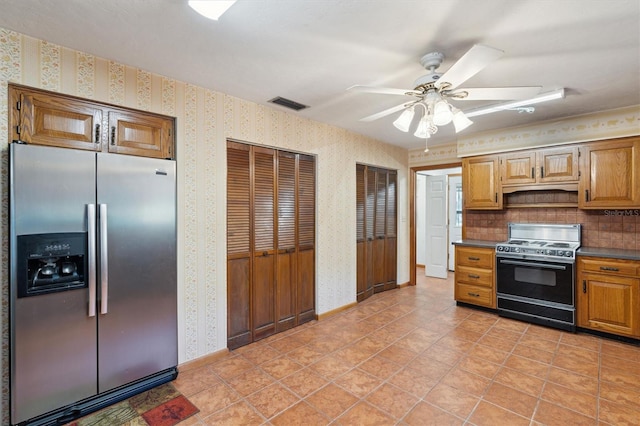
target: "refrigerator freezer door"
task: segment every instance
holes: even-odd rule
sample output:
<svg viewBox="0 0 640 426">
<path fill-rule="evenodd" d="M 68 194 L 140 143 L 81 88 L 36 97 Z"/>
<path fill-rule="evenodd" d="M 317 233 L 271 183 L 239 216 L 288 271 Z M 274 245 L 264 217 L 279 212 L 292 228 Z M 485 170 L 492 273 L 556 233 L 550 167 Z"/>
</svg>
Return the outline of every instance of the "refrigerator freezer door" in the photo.
<svg viewBox="0 0 640 426">
<path fill-rule="evenodd" d="M 177 365 L 176 205 L 175 161 L 121 155 L 97 154 L 97 194 L 99 209 L 107 217 L 99 217 L 99 228 L 106 228 L 108 243 L 107 263 L 108 289 L 100 288 L 99 339 L 99 389 L 101 393 L 157 372 Z M 101 272 L 100 276 L 103 281 L 106 274 Z"/>
<path fill-rule="evenodd" d="M 64 232 L 87 232 L 87 206 L 95 202 L 95 153 L 12 143 L 10 147 L 10 260 L 11 400 L 12 422 L 17 423 L 95 394 L 97 390 L 96 343 L 96 317 L 88 317 L 88 289 L 85 288 L 21 298 L 17 297 L 17 270 L 26 266 L 18 263 L 17 240 L 18 235 Z"/>
</svg>

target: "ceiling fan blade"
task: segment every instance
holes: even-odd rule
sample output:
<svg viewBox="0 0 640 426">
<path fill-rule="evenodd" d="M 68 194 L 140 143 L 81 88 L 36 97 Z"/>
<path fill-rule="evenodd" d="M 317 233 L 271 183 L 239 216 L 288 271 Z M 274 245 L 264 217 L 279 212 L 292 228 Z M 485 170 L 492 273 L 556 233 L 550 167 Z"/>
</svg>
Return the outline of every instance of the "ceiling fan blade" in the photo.
<svg viewBox="0 0 640 426">
<path fill-rule="evenodd" d="M 368 122 L 373 121 L 391 114 L 409 107 L 417 102 L 418 101 L 414 102 L 404 103 L 387 109 L 382 111 L 360 119 L 359 121 Z"/>
<path fill-rule="evenodd" d="M 353 92 L 376 93 L 380 94 L 403 95 L 419 95 L 423 93 L 413 90 L 405 89 L 389 88 L 381 87 L 365 86 L 359 85 L 354 85 L 346 89 Z"/>
<path fill-rule="evenodd" d="M 538 86 L 532 86 L 530 87 L 504 87 L 482 88 L 462 88 L 453 92 L 447 91 L 444 92 L 445 96 L 451 97 L 454 100 L 467 100 L 471 101 L 480 100 L 517 100 L 530 98 L 537 95 L 542 88 Z M 455 96 L 464 94 L 466 92 L 468 96 L 462 97 Z"/>
<path fill-rule="evenodd" d="M 465 81 L 483 69 L 490 63 L 502 56 L 504 52 L 498 49 L 483 45 L 477 44 L 470 49 L 450 68 L 441 76 L 439 80 L 435 83 L 436 87 L 441 87 L 445 82 L 451 85 L 449 90 L 457 87 Z"/>
</svg>

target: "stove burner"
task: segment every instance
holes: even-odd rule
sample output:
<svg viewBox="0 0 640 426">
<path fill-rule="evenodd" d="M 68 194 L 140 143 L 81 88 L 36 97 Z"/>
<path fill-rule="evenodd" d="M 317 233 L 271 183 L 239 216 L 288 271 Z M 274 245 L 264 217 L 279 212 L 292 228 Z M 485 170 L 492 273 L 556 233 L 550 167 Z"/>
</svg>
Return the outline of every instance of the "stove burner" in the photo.
<svg viewBox="0 0 640 426">
<path fill-rule="evenodd" d="M 552 243 L 546 247 L 550 248 L 567 248 L 571 247 L 571 244 L 567 243 L 557 242 L 553 243 Z"/>
</svg>

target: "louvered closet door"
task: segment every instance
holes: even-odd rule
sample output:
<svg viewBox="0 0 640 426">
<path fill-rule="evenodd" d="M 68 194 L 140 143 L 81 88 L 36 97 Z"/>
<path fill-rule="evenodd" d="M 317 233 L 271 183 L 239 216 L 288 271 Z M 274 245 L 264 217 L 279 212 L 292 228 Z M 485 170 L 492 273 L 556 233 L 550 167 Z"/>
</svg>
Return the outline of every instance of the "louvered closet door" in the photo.
<svg viewBox="0 0 640 426">
<path fill-rule="evenodd" d="M 387 184 L 386 217 L 385 246 L 385 290 L 396 288 L 397 284 L 397 195 L 397 172 L 389 170 Z"/>
<path fill-rule="evenodd" d="M 357 272 L 357 301 L 361 301 L 365 299 L 366 283 L 366 276 L 365 247 L 366 243 L 365 232 L 365 207 L 366 199 L 365 182 L 366 184 L 365 174 L 366 166 L 357 164 L 356 169 L 356 218 Z"/>
<path fill-rule="evenodd" d="M 275 233 L 276 226 L 275 219 L 275 150 L 252 146 L 253 154 L 253 236 L 254 245 L 251 304 L 252 308 L 253 337 L 254 341 L 261 339 L 275 333 L 276 328 L 275 309 Z"/>
<path fill-rule="evenodd" d="M 374 291 L 374 266 L 373 259 L 375 214 L 376 196 L 376 174 L 375 169 L 367 168 L 365 181 L 366 185 L 365 223 L 365 234 L 366 238 L 365 249 L 366 279 L 365 298 L 370 297 Z"/>
<path fill-rule="evenodd" d="M 227 346 L 231 349 L 253 342 L 250 312 L 251 294 L 250 290 L 251 264 L 250 222 L 251 218 L 250 199 L 250 146 L 229 142 L 227 146 L 227 290 L 227 327 L 228 341 Z"/>
<path fill-rule="evenodd" d="M 297 257 L 297 325 L 315 319 L 315 197 L 316 192 L 315 175 L 315 157 L 298 154 L 298 173 L 297 222 L 298 226 Z"/>
<path fill-rule="evenodd" d="M 357 259 L 357 301 L 361 301 L 378 292 L 396 288 L 397 251 L 397 171 L 356 164 L 356 215 Z"/>
<path fill-rule="evenodd" d="M 294 327 L 296 320 L 296 302 L 297 298 L 296 279 L 296 260 L 297 256 L 296 247 L 296 154 L 291 153 L 279 152 L 277 170 L 277 205 L 278 213 L 277 217 L 278 225 L 277 277 L 276 286 L 277 295 L 276 314 L 277 323 L 276 328 L 278 332 Z"/>
<path fill-rule="evenodd" d="M 386 170 L 376 170 L 376 192 L 375 209 L 374 230 L 373 253 L 374 293 L 384 291 L 385 279 L 385 250 L 386 220 L 387 178 L 388 174 Z"/>
</svg>

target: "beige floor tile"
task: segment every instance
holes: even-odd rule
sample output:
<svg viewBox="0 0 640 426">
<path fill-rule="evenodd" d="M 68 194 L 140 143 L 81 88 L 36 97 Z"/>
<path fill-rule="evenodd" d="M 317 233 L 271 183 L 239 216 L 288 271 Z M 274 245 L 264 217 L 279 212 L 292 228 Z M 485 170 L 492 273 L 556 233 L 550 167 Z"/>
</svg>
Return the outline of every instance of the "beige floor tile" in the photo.
<svg viewBox="0 0 640 426">
<path fill-rule="evenodd" d="M 330 418 L 334 418 L 338 417 L 358 402 L 359 398 L 345 390 L 333 384 L 329 384 L 322 388 L 305 399 L 305 401 L 314 407 L 319 411 Z"/>
<path fill-rule="evenodd" d="M 360 402 L 336 420 L 337 424 L 347 426 L 357 425 L 362 426 L 387 426 L 395 423 L 392 417 L 373 406 L 365 402 Z"/>
<path fill-rule="evenodd" d="M 420 402 L 404 419 L 404 423 L 405 423 L 411 426 L 454 426 L 463 425 L 464 421 L 461 419 L 446 411 L 431 404 L 424 402 Z"/>
<path fill-rule="evenodd" d="M 469 420 L 471 424 L 479 426 L 493 426 L 503 424 L 501 425 L 518 426 L 528 426 L 530 422 L 529 418 L 526 418 L 500 407 L 484 401 L 481 401 L 475 409 Z"/>
<path fill-rule="evenodd" d="M 370 404 L 398 419 L 402 418 L 416 405 L 419 400 L 418 398 L 390 384 L 385 383 L 370 394 L 366 399 Z"/>
<path fill-rule="evenodd" d="M 519 391 L 499 383 L 492 383 L 486 393 L 484 394 L 483 399 L 501 407 L 507 409 L 527 418 L 531 418 L 538 402 L 538 398 Z"/>
</svg>

